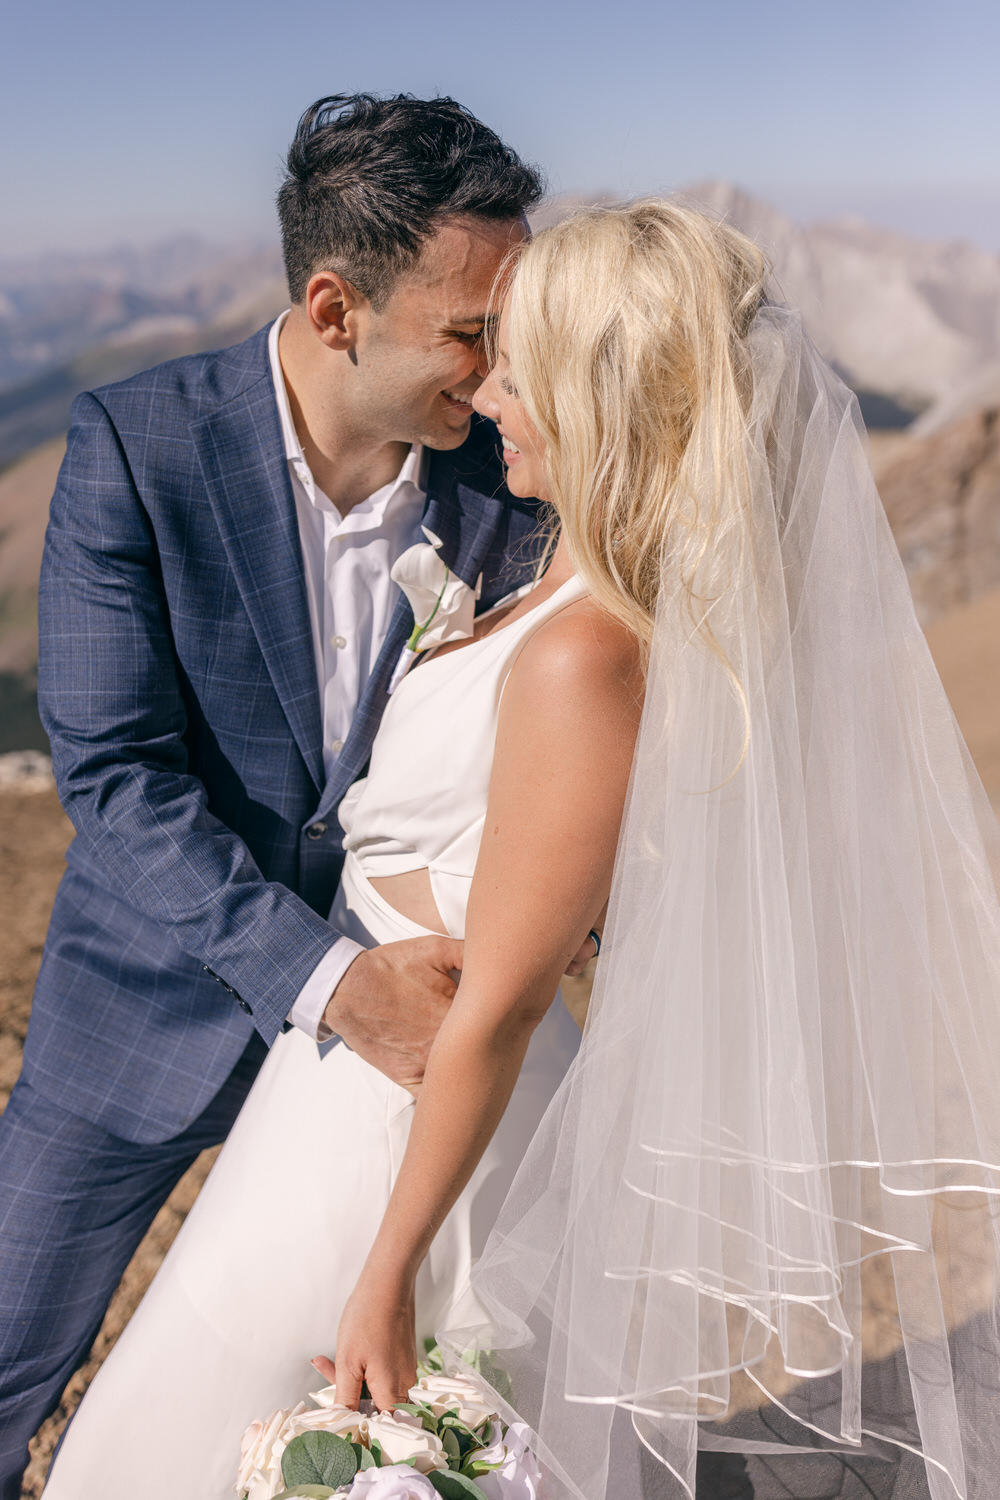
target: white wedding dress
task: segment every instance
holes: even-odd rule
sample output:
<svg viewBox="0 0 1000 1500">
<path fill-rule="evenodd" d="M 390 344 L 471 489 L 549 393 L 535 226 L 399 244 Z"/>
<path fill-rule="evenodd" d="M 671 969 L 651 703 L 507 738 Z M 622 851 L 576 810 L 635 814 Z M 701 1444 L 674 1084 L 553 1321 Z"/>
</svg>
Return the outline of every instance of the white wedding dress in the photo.
<svg viewBox="0 0 1000 1500">
<path fill-rule="evenodd" d="M 71 1423 L 45 1489 L 46 1500 L 224 1500 L 232 1495 L 242 1435 L 249 1422 L 295 1403 L 324 1383 L 308 1363 L 315 1354 L 334 1354 L 340 1314 L 378 1229 L 407 1141 L 414 1099 L 339 1043 L 319 1047 L 294 1029 L 277 1039 L 205 1187 L 149 1290 Z M 366 947 L 427 933 L 383 901 L 369 878 L 427 867 L 439 910 L 451 935 L 460 937 L 485 815 L 500 698 L 512 663 L 535 629 L 586 592 L 576 577 L 529 613 L 456 651 L 427 659 L 405 677 L 391 699 L 374 747 L 368 777 L 351 788 L 340 810 L 349 855 L 331 921 Z M 531 1137 L 576 1051 L 580 1033 L 558 998 L 535 1033 L 509 1107 L 477 1170 L 435 1240 L 417 1283 L 418 1338 L 432 1333 L 466 1285 Z"/>
</svg>

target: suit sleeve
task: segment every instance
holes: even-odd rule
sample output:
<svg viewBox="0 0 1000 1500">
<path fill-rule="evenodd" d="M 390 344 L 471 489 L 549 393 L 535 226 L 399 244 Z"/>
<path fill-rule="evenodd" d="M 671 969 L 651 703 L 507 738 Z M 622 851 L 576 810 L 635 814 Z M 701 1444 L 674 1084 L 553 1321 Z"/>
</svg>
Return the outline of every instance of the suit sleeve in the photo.
<svg viewBox="0 0 1000 1500">
<path fill-rule="evenodd" d="M 264 878 L 243 841 L 207 810 L 207 790 L 189 771 L 184 735 L 186 723 L 155 539 L 112 421 L 96 397 L 85 395 L 76 400 L 66 454 L 52 502 L 40 582 L 39 708 L 50 741 L 61 800 L 85 846 L 135 908 L 170 928 L 182 950 L 200 961 L 244 1000 L 266 1042 L 273 1041 L 302 988 L 339 935 L 288 888 Z"/>
</svg>

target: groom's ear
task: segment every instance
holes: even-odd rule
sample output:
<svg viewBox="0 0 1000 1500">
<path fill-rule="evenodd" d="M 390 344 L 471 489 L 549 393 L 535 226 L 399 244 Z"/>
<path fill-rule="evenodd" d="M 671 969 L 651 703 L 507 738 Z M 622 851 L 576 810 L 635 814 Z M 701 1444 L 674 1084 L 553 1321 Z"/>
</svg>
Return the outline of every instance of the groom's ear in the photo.
<svg viewBox="0 0 1000 1500">
<path fill-rule="evenodd" d="M 313 331 L 329 349 L 353 355 L 359 332 L 359 320 L 369 308 L 368 300 L 345 278 L 334 272 L 315 273 L 309 280 L 304 300 L 304 308 Z"/>
</svg>

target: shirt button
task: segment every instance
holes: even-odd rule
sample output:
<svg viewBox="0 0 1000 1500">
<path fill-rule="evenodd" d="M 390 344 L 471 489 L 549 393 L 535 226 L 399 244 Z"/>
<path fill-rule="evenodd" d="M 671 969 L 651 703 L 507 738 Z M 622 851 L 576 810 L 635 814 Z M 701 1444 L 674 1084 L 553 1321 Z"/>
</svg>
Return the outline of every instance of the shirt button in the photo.
<svg viewBox="0 0 1000 1500">
<path fill-rule="evenodd" d="M 331 742 L 331 751 L 338 754 L 343 748 L 344 741 L 337 739 Z"/>
<path fill-rule="evenodd" d="M 309 826 L 306 831 L 308 837 L 312 840 L 320 839 L 327 833 L 327 824 L 321 821 Z"/>
<path fill-rule="evenodd" d="M 339 649 L 346 647 L 347 642 L 345 637 L 339 634 L 331 637 L 331 644 L 334 648 Z"/>
</svg>

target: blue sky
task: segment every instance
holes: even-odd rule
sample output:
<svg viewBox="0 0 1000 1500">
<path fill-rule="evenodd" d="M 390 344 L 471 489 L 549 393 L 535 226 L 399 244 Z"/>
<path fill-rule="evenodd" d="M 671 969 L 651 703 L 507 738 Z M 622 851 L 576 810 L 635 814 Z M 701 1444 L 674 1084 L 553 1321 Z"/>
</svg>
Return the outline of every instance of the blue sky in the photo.
<svg viewBox="0 0 1000 1500">
<path fill-rule="evenodd" d="M 23 0 L 6 8 L 0 115 L 0 255 L 147 240 L 182 229 L 220 237 L 274 234 L 272 205 L 284 149 L 302 107 L 321 94 L 359 90 L 453 93 L 544 169 L 554 190 L 636 193 L 713 176 L 726 176 L 804 219 L 852 211 L 916 234 L 963 235 L 1000 250 L 1000 4 L 995 0 L 955 0 L 950 4 L 889 0 L 617 0 L 515 0 L 491 5 L 475 0 L 196 0 Z"/>
</svg>

